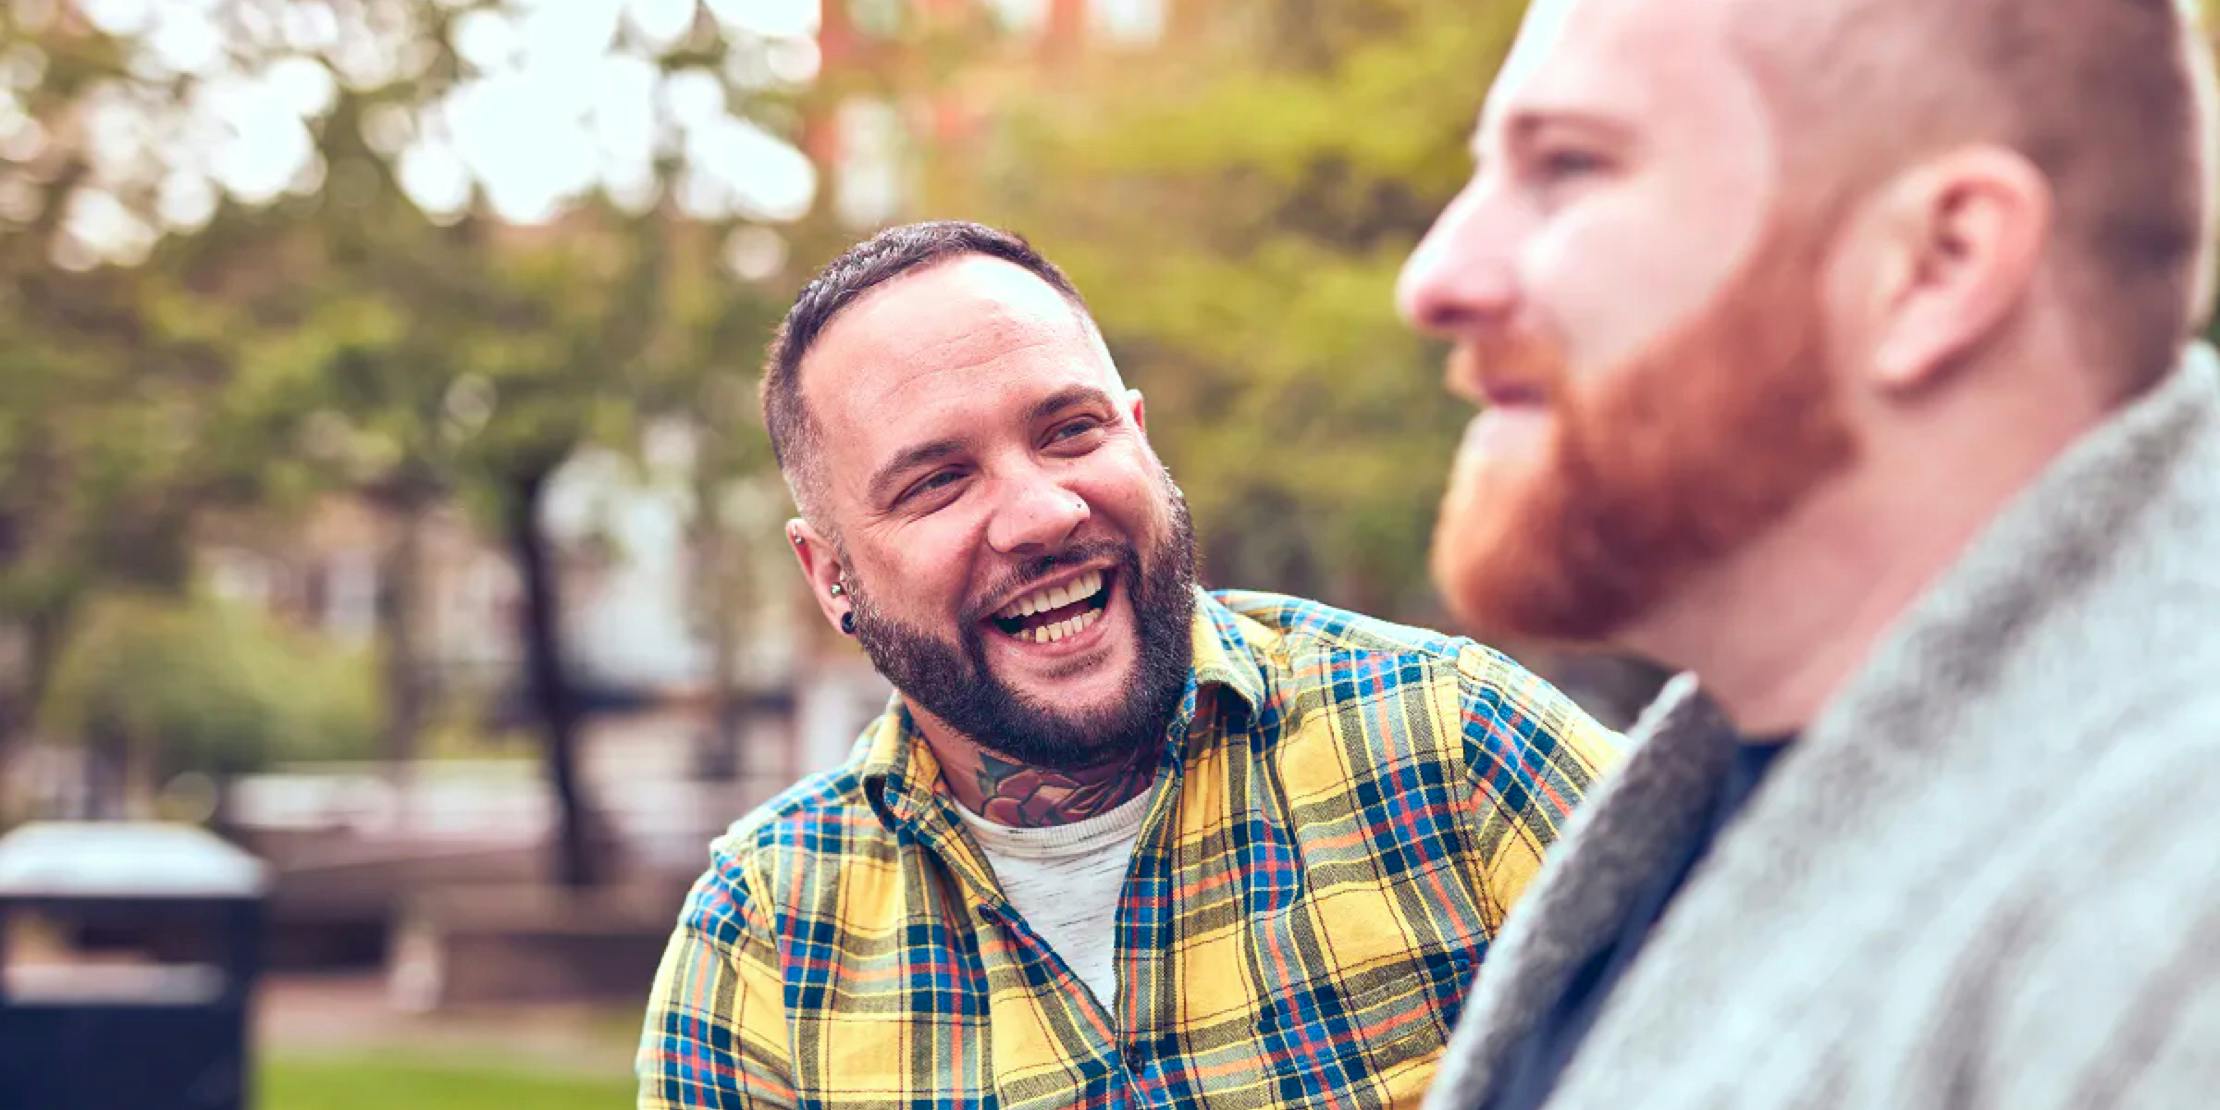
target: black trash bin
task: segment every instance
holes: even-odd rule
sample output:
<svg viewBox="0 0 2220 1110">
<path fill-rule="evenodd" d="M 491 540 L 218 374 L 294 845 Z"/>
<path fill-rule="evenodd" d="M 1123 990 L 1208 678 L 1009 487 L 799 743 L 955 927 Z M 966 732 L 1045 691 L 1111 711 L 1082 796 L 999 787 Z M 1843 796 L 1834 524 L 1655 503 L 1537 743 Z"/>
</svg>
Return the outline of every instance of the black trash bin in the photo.
<svg viewBox="0 0 2220 1110">
<path fill-rule="evenodd" d="M 0 1107 L 19 1110 L 240 1110 L 247 1105 L 249 1006 L 259 965 L 266 871 L 261 861 L 203 830 L 189 826 L 127 823 L 48 823 L 28 825 L 0 839 L 0 945 L 5 945 L 11 926 L 31 918 L 47 926 L 47 952 L 0 952 Z"/>
</svg>

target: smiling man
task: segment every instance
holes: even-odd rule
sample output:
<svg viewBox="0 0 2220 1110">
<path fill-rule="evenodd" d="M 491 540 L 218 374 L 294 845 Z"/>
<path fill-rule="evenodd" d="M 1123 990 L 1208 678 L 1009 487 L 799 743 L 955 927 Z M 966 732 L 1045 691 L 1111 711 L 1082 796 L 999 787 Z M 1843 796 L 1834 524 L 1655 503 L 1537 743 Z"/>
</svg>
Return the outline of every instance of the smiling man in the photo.
<svg viewBox="0 0 2220 1110">
<path fill-rule="evenodd" d="M 1432 1099 L 1434 1109 L 2212 1106 L 2220 1074 L 2220 379 L 2196 337 L 2211 304 L 2214 184 L 2210 44 L 2175 0 L 1536 0 L 1479 121 L 1476 173 L 1407 264 L 1400 297 L 1409 319 L 1455 343 L 1450 385 L 1485 408 L 1461 448 L 1435 543 L 1436 576 L 1475 628 L 1618 646 L 1685 670 L 1630 738 L 1630 760 L 1589 802 L 1489 958 Z"/>
<path fill-rule="evenodd" d="M 1142 397 L 1126 387 L 1078 294 L 1060 271 L 1015 237 L 973 224 L 930 223 L 886 231 L 835 261 L 801 294 L 774 343 L 764 387 L 766 424 L 802 513 L 789 536 L 824 618 L 856 639 L 899 694 L 841 770 L 805 781 L 731 829 L 687 903 L 655 987 L 640 1054 L 641 1107 L 1260 1107 L 1413 1105 L 1427 1084 L 1474 967 L 1615 740 L 1545 684 L 1485 647 L 1277 596 L 1196 591 L 1194 543 L 1183 498 L 1147 441 Z"/>
</svg>

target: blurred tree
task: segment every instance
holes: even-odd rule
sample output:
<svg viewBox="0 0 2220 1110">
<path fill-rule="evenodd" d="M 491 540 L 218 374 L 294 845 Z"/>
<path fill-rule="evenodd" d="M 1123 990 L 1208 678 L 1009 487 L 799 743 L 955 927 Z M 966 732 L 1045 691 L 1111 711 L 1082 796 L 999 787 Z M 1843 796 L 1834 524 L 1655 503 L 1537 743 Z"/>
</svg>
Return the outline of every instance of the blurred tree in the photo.
<svg viewBox="0 0 2220 1110">
<path fill-rule="evenodd" d="M 0 636 L 11 640 L 12 672 L 0 686 L 0 762 L 41 701 L 79 607 L 103 584 L 172 591 L 186 584 L 186 529 L 197 506 L 240 501 L 283 485 L 285 467 L 264 467 L 242 448 L 256 438 L 243 413 L 226 403 L 225 352 L 198 327 L 174 280 L 156 267 L 94 269 L 80 256 L 52 249 L 86 207 L 70 203 L 91 175 L 83 107 L 90 91 L 119 64 L 112 43 L 68 31 L 50 12 L 38 27 L 27 24 L 38 4 L 0 10 Z"/>
<path fill-rule="evenodd" d="M 542 517 L 550 478 L 583 444 L 626 446 L 659 419 L 687 422 L 710 444 L 699 464 L 739 474 L 760 464 L 750 397 L 740 378 L 775 311 L 754 282 L 776 270 L 780 238 L 765 223 L 800 216 L 815 192 L 808 160 L 749 113 L 790 129 L 814 59 L 804 28 L 762 19 L 771 6 L 641 0 L 333 0 L 208 0 L 187 5 L 49 3 L 14 4 L 0 20 L 0 221 L 17 312 L 3 322 L 27 338 L 12 357 L 62 357 L 13 388 L 0 429 L 0 542 L 12 550 L 0 600 L 25 628 L 60 629 L 50 581 L 98 580 L 106 569 L 47 536 L 67 529 L 30 510 L 77 504 L 104 453 L 125 452 L 154 491 L 164 543 L 126 546 L 139 559 L 171 553 L 160 582 L 180 586 L 183 526 L 217 493 L 281 505 L 335 484 L 368 493 L 399 522 L 381 574 L 388 755 L 406 757 L 424 712 L 411 599 L 421 514 L 444 497 L 474 505 L 510 549 L 524 582 L 525 671 L 561 813 L 556 874 L 570 884 L 601 878 L 576 757 L 579 711 L 562 651 L 560 577 Z M 132 529 L 111 515 L 82 530 L 109 544 Z M 115 317 L 62 326 L 113 300 Z M 24 295 L 55 283 L 70 291 L 33 304 Z M 117 408 L 108 424 L 67 405 Z M 11 557 L 44 545 L 56 553 L 43 563 Z M 167 386 L 169 363 L 194 391 Z"/>
<path fill-rule="evenodd" d="M 371 753 L 377 712 L 368 659 L 278 624 L 264 614 L 211 602 L 113 595 L 88 608 L 59 662 L 41 716 L 84 744 L 99 787 L 90 799 L 95 816 L 125 816 L 133 806 L 143 807 L 160 784 L 185 771 L 204 772 L 222 782 L 282 760 L 362 759 Z"/>
</svg>

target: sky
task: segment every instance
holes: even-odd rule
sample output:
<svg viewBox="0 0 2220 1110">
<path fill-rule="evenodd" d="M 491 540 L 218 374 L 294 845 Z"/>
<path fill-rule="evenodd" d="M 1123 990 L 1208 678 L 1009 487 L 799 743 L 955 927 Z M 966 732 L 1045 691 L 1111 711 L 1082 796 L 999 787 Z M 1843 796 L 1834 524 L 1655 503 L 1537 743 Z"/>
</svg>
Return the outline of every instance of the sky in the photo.
<svg viewBox="0 0 2220 1110">
<path fill-rule="evenodd" d="M 433 101 L 372 112 L 362 123 L 366 142 L 393 161 L 404 192 L 434 221 L 458 219 L 478 195 L 499 218 L 518 224 L 542 224 L 597 191 L 623 206 L 644 209 L 660 196 L 654 162 L 660 153 L 679 159 L 671 197 L 689 216 L 773 223 L 796 220 L 810 209 L 820 184 L 814 166 L 787 139 L 735 112 L 734 99 L 774 87 L 806 84 L 817 76 L 819 0 L 437 0 L 455 13 L 451 40 L 467 76 Z M 329 114 L 342 87 L 371 90 L 421 73 L 433 59 L 404 0 L 76 0 L 93 25 L 132 44 L 131 70 L 141 81 L 113 81 L 90 96 L 81 123 L 94 185 L 73 197 L 59 251 L 78 264 L 137 261 L 165 232 L 192 230 L 211 218 L 222 195 L 253 206 L 319 189 L 324 172 L 310 131 Z M 723 69 L 664 70 L 657 60 L 706 10 L 731 49 Z M 19 61 L 0 55 L 1 157 L 26 144 Z M 180 104 L 149 87 L 183 76 L 196 91 Z"/>
</svg>

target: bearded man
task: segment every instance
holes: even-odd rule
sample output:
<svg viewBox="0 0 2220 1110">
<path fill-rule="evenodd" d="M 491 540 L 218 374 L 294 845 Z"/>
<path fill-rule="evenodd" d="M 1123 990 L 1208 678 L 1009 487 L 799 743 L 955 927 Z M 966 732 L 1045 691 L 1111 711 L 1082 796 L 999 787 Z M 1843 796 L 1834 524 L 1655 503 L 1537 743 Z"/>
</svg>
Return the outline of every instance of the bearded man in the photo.
<svg viewBox="0 0 2220 1110">
<path fill-rule="evenodd" d="M 898 694 L 841 770 L 807 780 L 733 826 L 687 903 L 655 986 L 639 1061 L 641 1107 L 1259 1107 L 1415 1105 L 1430 1078 L 1472 970 L 1615 740 L 1549 687 L 1488 648 L 1280 596 L 1196 591 L 1194 542 L 1183 499 L 1149 444 L 1141 395 L 1127 388 L 1072 283 L 1020 239 L 972 224 L 897 227 L 849 250 L 803 291 L 774 342 L 763 390 L 769 435 L 801 510 L 788 535 L 824 618 L 858 641 Z"/>
<path fill-rule="evenodd" d="M 1430 1107 L 2040 1107 L 2209 1105 L 2220 1087 L 2220 463 L 2220 376 L 2192 340 L 2210 307 L 2212 190 L 2210 58 L 2182 6 L 2163 0 L 1537 0 L 1480 119 L 1476 173 L 1409 262 L 1399 296 L 1408 319 L 1456 343 L 1450 386 L 1486 408 L 1465 437 L 1435 543 L 1436 578 L 1473 628 L 1628 649 L 1686 671 L 1635 730 L 1628 764 L 1593 797 L 1489 959 Z"/>
</svg>

